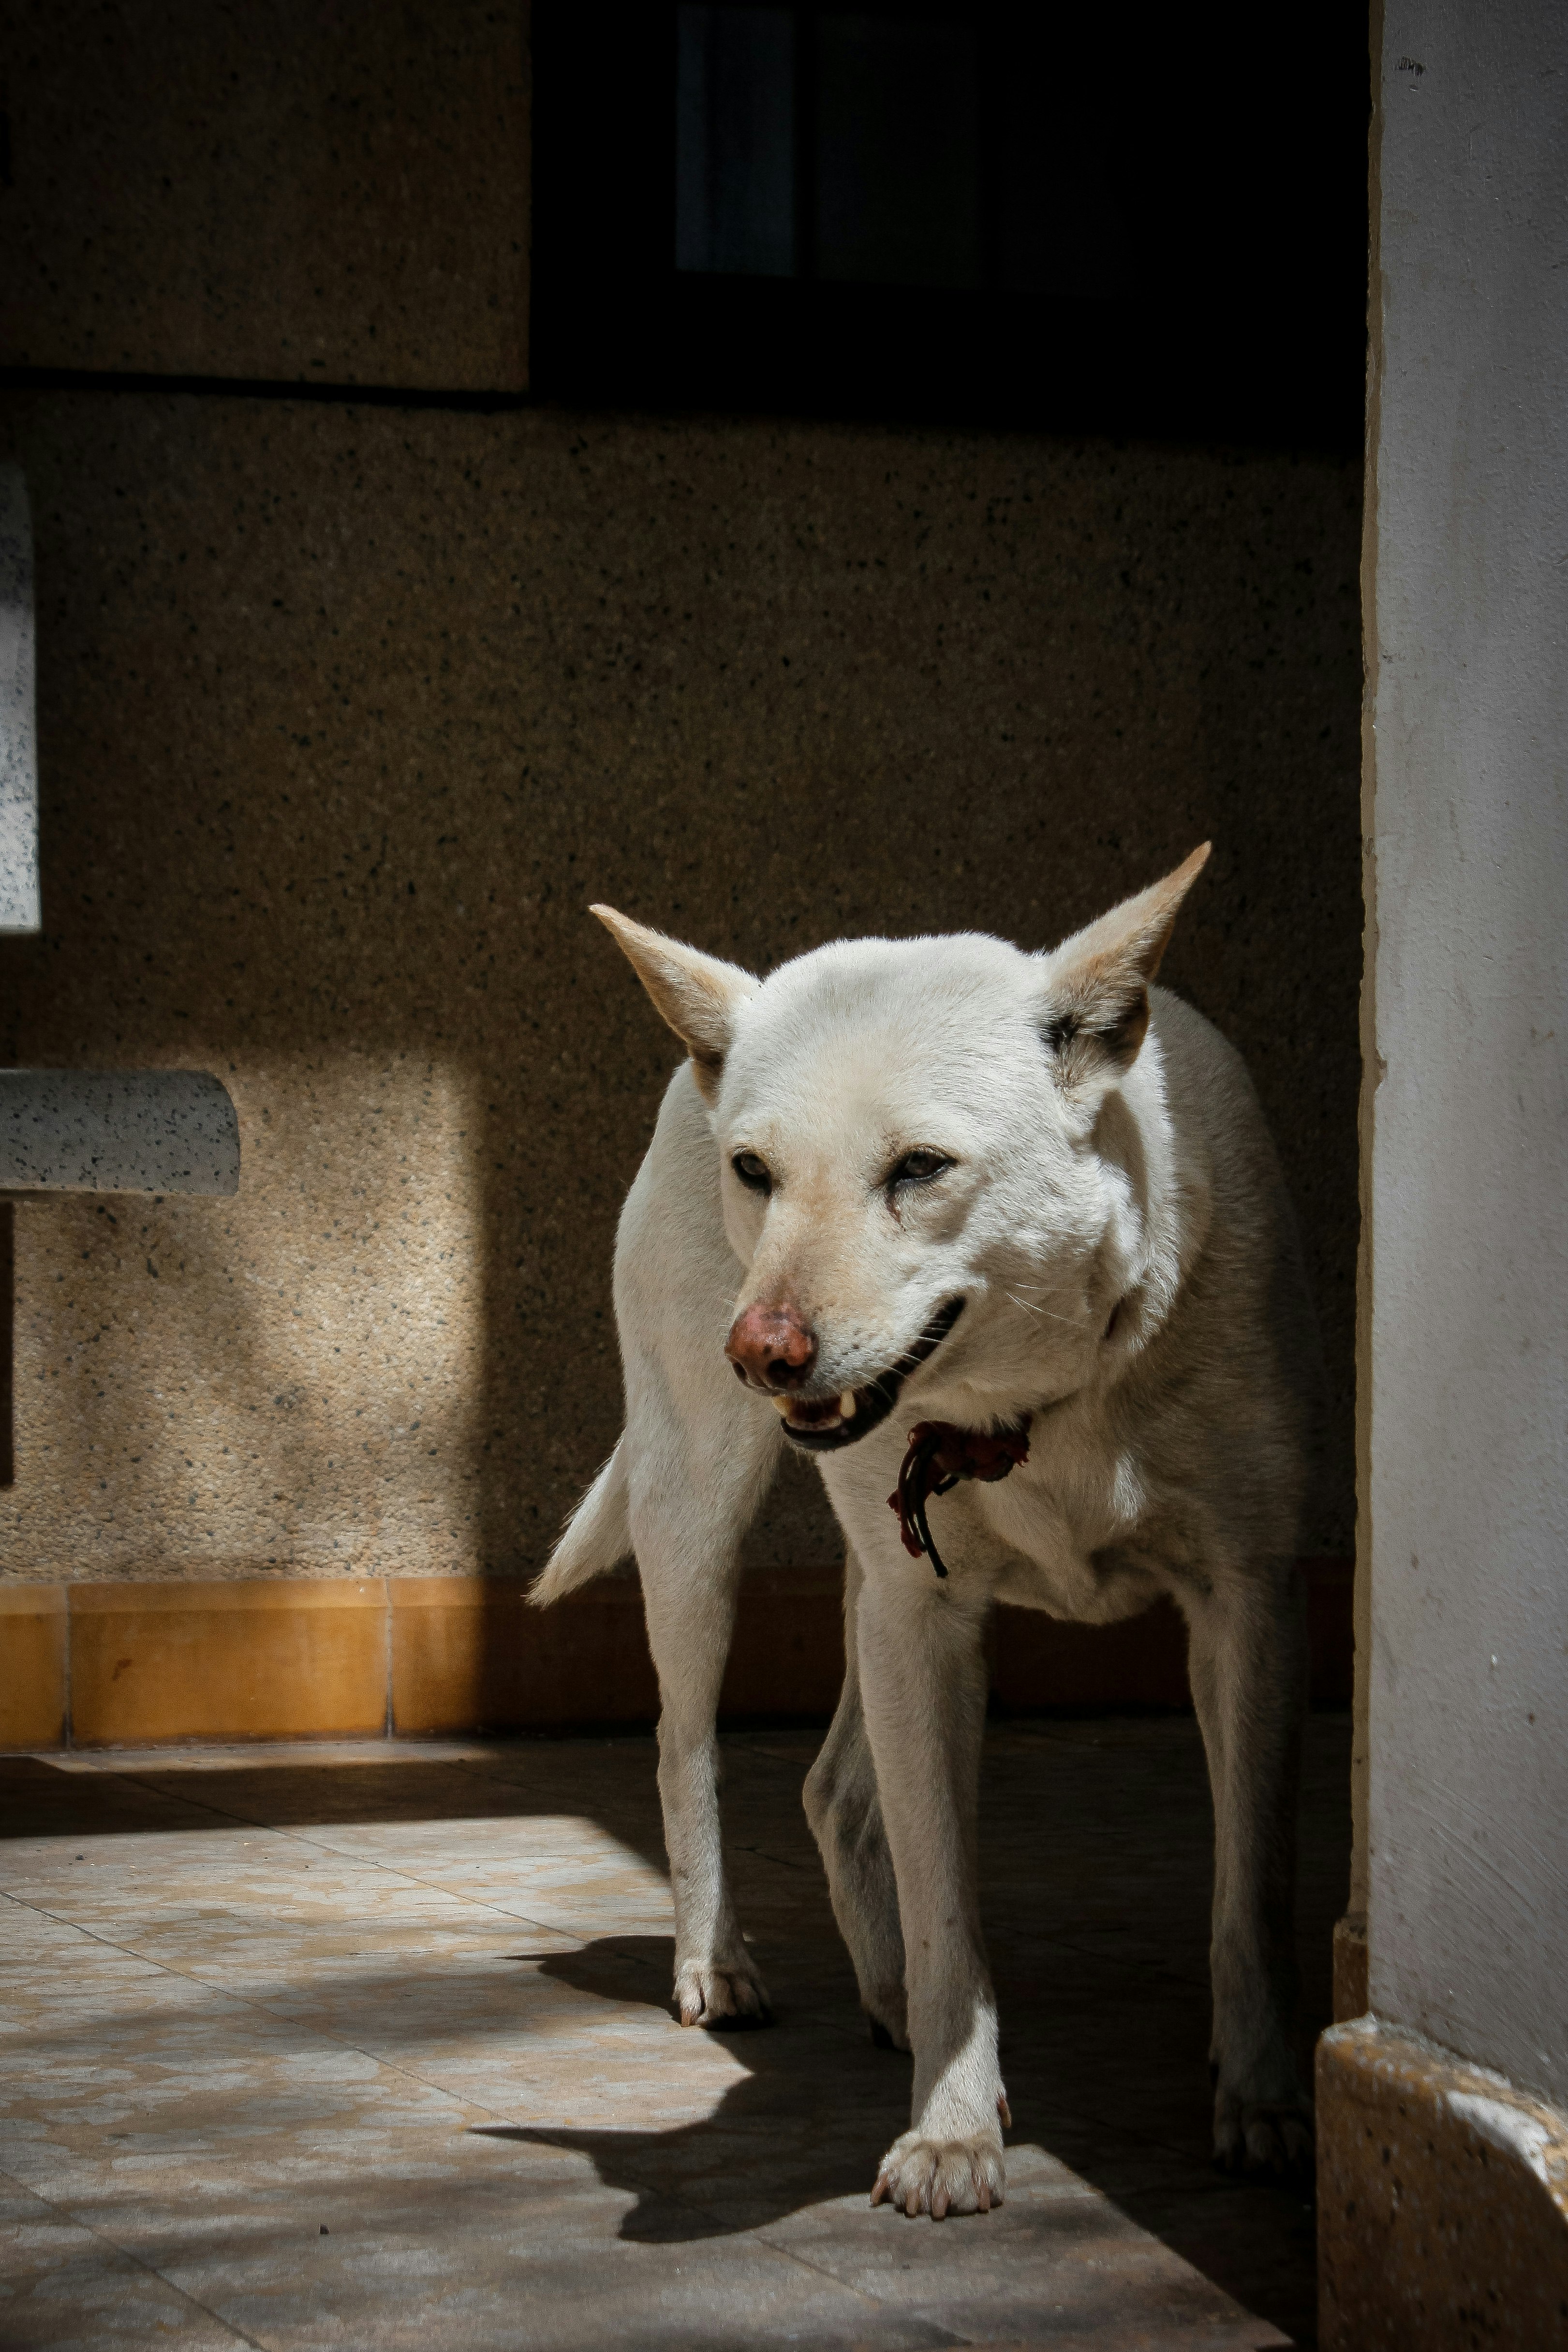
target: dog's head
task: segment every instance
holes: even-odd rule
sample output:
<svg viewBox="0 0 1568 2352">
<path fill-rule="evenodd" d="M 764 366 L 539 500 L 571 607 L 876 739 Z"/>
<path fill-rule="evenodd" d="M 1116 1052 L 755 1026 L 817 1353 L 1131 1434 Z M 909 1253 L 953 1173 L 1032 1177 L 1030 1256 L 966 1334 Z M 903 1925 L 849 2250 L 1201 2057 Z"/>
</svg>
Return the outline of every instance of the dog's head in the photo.
<svg viewBox="0 0 1568 2352">
<path fill-rule="evenodd" d="M 745 1271 L 726 1349 L 738 1378 L 773 1399 L 795 1444 L 819 1452 L 852 1444 L 887 1417 L 906 1382 L 918 1378 L 922 1408 L 979 1427 L 1079 1387 L 1109 1336 L 1138 1264 L 1149 1183 L 1139 1125 L 1125 1102 L 1149 1023 L 1148 990 L 1185 895 L 1209 855 L 1206 845 L 1173 874 L 1043 956 L 980 934 L 830 944 L 762 980 L 596 907 L 688 1053 L 716 1133 L 726 1230 Z"/>
</svg>

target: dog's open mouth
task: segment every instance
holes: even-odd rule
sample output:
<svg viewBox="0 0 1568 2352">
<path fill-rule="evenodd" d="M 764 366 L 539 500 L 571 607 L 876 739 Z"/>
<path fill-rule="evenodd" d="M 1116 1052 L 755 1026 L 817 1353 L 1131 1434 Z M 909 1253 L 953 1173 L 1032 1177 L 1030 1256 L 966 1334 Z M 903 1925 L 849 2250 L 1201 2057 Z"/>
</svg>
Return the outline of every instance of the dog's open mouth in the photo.
<svg viewBox="0 0 1568 2352">
<path fill-rule="evenodd" d="M 810 1401 L 785 1393 L 774 1397 L 787 1437 L 800 1448 L 815 1451 L 835 1450 L 857 1442 L 879 1425 L 893 1410 L 906 1381 L 931 1357 L 955 1326 L 966 1303 L 961 1296 L 944 1304 L 913 1346 L 895 1364 L 867 1384 L 828 1398 Z"/>
</svg>

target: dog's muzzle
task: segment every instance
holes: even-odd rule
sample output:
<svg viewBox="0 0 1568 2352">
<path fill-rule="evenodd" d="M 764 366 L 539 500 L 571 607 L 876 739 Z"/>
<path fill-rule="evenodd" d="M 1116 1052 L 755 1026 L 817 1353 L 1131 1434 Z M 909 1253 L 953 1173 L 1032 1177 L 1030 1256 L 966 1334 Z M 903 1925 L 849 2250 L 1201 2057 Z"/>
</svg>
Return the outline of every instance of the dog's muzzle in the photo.
<svg viewBox="0 0 1568 2352">
<path fill-rule="evenodd" d="M 791 1395 L 780 1395 L 775 1400 L 789 1441 L 804 1451 L 827 1452 L 852 1444 L 873 1431 L 891 1413 L 907 1380 L 929 1360 L 956 1325 L 965 1307 L 963 1297 L 946 1302 L 912 1347 L 895 1364 L 869 1383 L 822 1400 L 809 1401 Z"/>
</svg>

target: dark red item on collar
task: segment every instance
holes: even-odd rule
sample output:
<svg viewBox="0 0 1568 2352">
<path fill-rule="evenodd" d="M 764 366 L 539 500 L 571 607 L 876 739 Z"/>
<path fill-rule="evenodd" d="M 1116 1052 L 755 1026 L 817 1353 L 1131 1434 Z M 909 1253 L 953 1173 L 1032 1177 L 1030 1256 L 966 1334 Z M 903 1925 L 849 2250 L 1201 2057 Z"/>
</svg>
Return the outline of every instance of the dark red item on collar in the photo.
<svg viewBox="0 0 1568 2352">
<path fill-rule="evenodd" d="M 912 1557 L 929 1556 L 936 1576 L 944 1579 L 948 1573 L 930 1533 L 925 1509 L 929 1496 L 946 1493 L 962 1479 L 998 1482 L 1029 1458 L 1029 1416 L 1018 1427 L 994 1435 L 963 1429 L 950 1423 L 923 1422 L 910 1431 L 908 1449 L 901 1465 L 897 1489 L 887 1500 L 899 1517 L 903 1544 Z"/>
</svg>

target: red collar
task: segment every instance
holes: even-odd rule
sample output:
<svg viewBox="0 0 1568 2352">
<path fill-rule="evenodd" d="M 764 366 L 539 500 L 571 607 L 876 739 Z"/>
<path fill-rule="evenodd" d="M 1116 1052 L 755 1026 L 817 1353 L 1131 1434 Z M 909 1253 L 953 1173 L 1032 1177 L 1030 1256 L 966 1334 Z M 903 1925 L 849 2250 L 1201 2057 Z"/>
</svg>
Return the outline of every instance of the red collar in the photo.
<svg viewBox="0 0 1568 2352">
<path fill-rule="evenodd" d="M 945 1578 L 948 1571 L 932 1538 L 925 1513 L 929 1496 L 944 1494 L 963 1479 L 998 1482 L 1028 1459 L 1030 1416 L 1026 1415 L 1019 1425 L 995 1434 L 965 1430 L 951 1423 L 924 1422 L 909 1432 L 909 1445 L 900 1468 L 897 1489 L 887 1500 L 899 1517 L 903 1544 L 912 1557 L 929 1556 L 936 1576 Z"/>
</svg>

